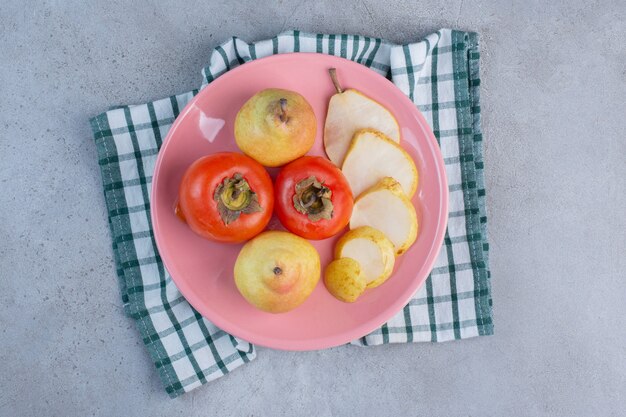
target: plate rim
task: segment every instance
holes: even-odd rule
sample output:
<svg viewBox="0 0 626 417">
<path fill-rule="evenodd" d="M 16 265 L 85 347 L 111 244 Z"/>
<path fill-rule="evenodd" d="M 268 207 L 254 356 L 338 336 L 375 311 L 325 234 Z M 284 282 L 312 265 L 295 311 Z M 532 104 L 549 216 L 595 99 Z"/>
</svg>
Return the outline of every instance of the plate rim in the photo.
<svg viewBox="0 0 626 417">
<path fill-rule="evenodd" d="M 312 52 L 290 52 L 272 55 L 248 61 L 226 72 L 205 86 L 188 102 L 175 119 L 159 150 L 152 177 L 150 207 L 150 219 L 159 256 L 177 288 L 189 304 L 204 317 L 225 332 L 253 344 L 278 350 L 297 351 L 307 351 L 324 349 L 339 346 L 360 338 L 370 333 L 385 323 L 404 307 L 425 282 L 433 268 L 443 242 L 448 220 L 449 190 L 444 160 L 438 143 L 430 126 L 422 113 L 412 101 L 390 80 L 365 65 L 338 56 Z M 377 317 L 359 325 L 351 330 L 340 334 L 303 340 L 281 339 L 255 334 L 240 328 L 232 326 L 222 319 L 220 315 L 207 314 L 202 305 L 188 286 L 169 272 L 168 263 L 161 249 L 162 234 L 157 233 L 158 225 L 157 216 L 158 206 L 151 203 L 157 199 L 159 192 L 156 186 L 159 172 L 170 140 L 200 97 L 207 94 L 216 83 L 225 83 L 243 68 L 252 65 L 258 65 L 266 61 L 297 58 L 299 56 L 319 56 L 345 63 L 356 68 L 367 70 L 386 83 L 388 87 L 395 90 L 399 99 L 412 108 L 426 136 L 430 150 L 434 154 L 441 194 L 438 226 L 435 239 L 421 269 L 426 271 L 421 279 L 416 278 L 411 281 L 404 296 L 397 299 L 383 310 Z"/>
</svg>

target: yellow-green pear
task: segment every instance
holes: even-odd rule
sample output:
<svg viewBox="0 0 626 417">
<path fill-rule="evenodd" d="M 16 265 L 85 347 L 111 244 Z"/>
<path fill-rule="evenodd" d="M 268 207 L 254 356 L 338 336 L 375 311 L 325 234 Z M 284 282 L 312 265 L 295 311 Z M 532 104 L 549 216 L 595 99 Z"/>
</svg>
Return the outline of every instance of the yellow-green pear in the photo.
<svg viewBox="0 0 626 417">
<path fill-rule="evenodd" d="M 359 263 L 355 260 L 351 258 L 342 258 L 333 261 L 326 267 L 324 279 L 325 286 L 334 297 L 342 301 L 350 303 L 356 301 L 366 288 L 367 284 Z"/>
<path fill-rule="evenodd" d="M 241 151 L 265 166 L 272 167 L 280 166 L 292 161 L 307 153 L 314 144 L 317 128 L 316 118 L 313 109 L 304 97 L 297 92 L 281 89 L 271 88 L 260 91 L 250 98 L 242 107 L 237 114 L 234 127 L 234 133 L 236 142 Z"/>
<path fill-rule="evenodd" d="M 278 231 L 267 231 L 258 235 L 243 246 L 234 265 L 234 277 L 236 286 L 242 295 L 248 302 L 261 310 L 272 313 L 280 313 L 292 310 L 304 302 L 314 290 L 320 278 L 321 267 L 319 253 L 307 240 L 288 232 Z"/>
</svg>

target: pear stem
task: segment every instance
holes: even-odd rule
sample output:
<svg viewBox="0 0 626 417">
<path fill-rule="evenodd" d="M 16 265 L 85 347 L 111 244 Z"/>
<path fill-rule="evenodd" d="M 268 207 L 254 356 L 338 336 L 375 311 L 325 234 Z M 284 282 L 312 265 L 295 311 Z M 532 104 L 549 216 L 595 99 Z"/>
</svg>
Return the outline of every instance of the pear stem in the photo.
<svg viewBox="0 0 626 417">
<path fill-rule="evenodd" d="M 329 71 L 330 76 L 334 86 L 338 94 L 341 94 L 343 91 L 337 77 L 336 70 L 335 68 L 330 68 Z"/>
<path fill-rule="evenodd" d="M 285 122 L 286 121 L 287 99 L 283 98 L 282 97 L 279 101 L 281 113 L 279 117 L 280 117 L 281 122 Z"/>
</svg>

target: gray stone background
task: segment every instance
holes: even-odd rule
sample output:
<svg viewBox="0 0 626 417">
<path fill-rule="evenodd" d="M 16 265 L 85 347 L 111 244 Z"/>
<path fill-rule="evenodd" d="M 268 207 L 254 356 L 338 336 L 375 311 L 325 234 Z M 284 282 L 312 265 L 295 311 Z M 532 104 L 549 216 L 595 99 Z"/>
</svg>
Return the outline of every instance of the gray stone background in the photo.
<svg viewBox="0 0 626 417">
<path fill-rule="evenodd" d="M 288 1 L 266 4 L 261 1 L 206 1 L 96 2 L 3 0 L 0 9 L 0 410 L 1 416 L 149 416 L 288 416 L 623 416 L 626 411 L 626 144 L 625 5 L 624 1 L 525 1 L 512 4 L 496 1 Z M 398 345 L 368 348 L 342 347 L 317 352 L 289 353 L 260 348 L 257 360 L 220 379 L 175 400 L 168 399 L 131 319 L 124 317 L 117 287 L 99 171 L 88 118 L 116 104 L 139 103 L 196 88 L 211 48 L 233 34 L 254 42 L 286 29 L 379 36 L 395 42 L 413 42 L 443 26 L 478 31 L 482 37 L 482 103 L 496 335 L 489 337 L 442 344 Z"/>
</svg>

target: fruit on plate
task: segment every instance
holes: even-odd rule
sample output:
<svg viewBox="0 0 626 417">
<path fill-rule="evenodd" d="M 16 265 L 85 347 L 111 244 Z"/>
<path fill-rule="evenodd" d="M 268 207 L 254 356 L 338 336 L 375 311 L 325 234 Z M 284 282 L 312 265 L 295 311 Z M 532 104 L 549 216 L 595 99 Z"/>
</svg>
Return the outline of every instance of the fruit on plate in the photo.
<svg viewBox="0 0 626 417">
<path fill-rule="evenodd" d="M 342 171 L 349 183 L 353 193 L 357 197 L 365 190 L 373 186 L 385 177 L 391 177 L 400 183 L 404 192 L 409 198 L 413 196 L 417 188 L 418 180 L 418 172 L 411 156 L 399 145 L 378 131 L 370 129 L 363 129 L 356 132 L 347 153 L 342 166 Z"/>
<path fill-rule="evenodd" d="M 259 163 L 240 153 L 222 152 L 203 157 L 195 161 L 185 172 L 179 190 L 179 201 L 177 210 L 179 217 L 183 218 L 194 232 L 207 239 L 223 242 L 241 242 L 251 238 L 261 232 L 270 220 L 274 205 L 273 185 L 269 174 Z"/>
<path fill-rule="evenodd" d="M 320 277 L 320 259 L 317 250 L 306 240 L 293 234 L 282 231 L 266 231 L 245 244 L 241 250 L 234 265 L 234 275 L 235 283 L 239 291 L 248 302 L 261 310 L 272 313 L 281 313 L 294 309 L 305 301 L 316 287 Z"/>
<path fill-rule="evenodd" d="M 401 185 L 391 177 L 385 177 L 378 183 L 361 194 L 355 201 L 353 212 L 350 222 L 350 228 L 354 229 L 364 226 L 370 226 L 381 231 L 393 243 L 396 255 L 404 253 L 416 240 L 418 227 L 416 211 L 412 203 L 403 191 Z"/>
<path fill-rule="evenodd" d="M 394 116 L 384 106 L 355 89 L 342 89 L 338 81 L 335 69 L 331 68 L 329 72 L 337 93 L 330 98 L 324 130 L 324 144 L 326 152 L 331 161 L 338 166 L 342 165 L 346 153 L 356 131 L 365 128 L 370 128 L 380 131 L 395 142 L 400 142 L 400 131 L 398 123 Z"/>
<path fill-rule="evenodd" d="M 260 91 L 250 98 L 242 107 L 237 114 L 234 127 L 235 140 L 239 148 L 246 154 L 265 166 L 274 167 L 283 165 L 305 154 L 314 144 L 317 127 L 316 117 L 312 108 L 303 96 L 293 91 L 271 88 Z"/>
<path fill-rule="evenodd" d="M 395 251 L 393 243 L 380 231 L 369 226 L 363 226 L 351 230 L 346 233 L 340 238 L 335 247 L 335 259 L 348 258 L 353 259 L 359 263 L 368 289 L 376 287 L 380 285 L 388 279 L 392 274 L 395 261 Z"/>
<path fill-rule="evenodd" d="M 277 216 L 281 222 L 289 231 L 305 238 L 317 240 L 327 238 L 337 233 L 345 227 L 349 222 L 353 206 L 353 199 L 349 184 L 341 171 L 326 158 L 314 156 L 304 156 L 294 161 L 282 168 L 275 181 L 275 196 L 276 200 L 275 209 Z"/>
<path fill-rule="evenodd" d="M 324 279 L 325 286 L 334 297 L 342 301 L 350 303 L 356 301 L 359 296 L 363 293 L 367 285 L 366 279 L 360 264 L 355 260 L 347 257 L 334 260 L 326 267 Z"/>
</svg>

